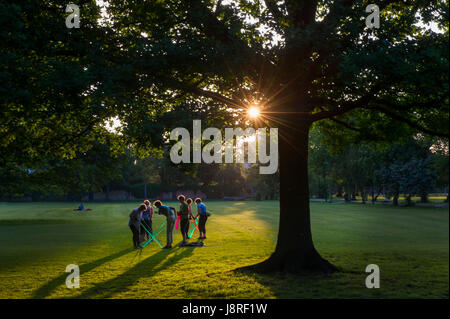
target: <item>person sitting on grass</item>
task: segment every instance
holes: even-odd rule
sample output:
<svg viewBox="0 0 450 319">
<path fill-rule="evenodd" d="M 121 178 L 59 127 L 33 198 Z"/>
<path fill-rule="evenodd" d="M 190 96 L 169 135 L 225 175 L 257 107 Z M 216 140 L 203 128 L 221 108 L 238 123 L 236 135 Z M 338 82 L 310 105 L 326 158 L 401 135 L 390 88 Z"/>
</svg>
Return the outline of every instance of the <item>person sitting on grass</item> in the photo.
<svg viewBox="0 0 450 319">
<path fill-rule="evenodd" d="M 146 240 L 150 239 L 150 234 L 153 235 L 152 225 L 153 209 L 153 208 L 150 201 L 145 199 L 144 203 L 146 206 L 146 210 L 142 213 L 141 226 L 141 234 L 144 234 L 144 240 Z"/>
<path fill-rule="evenodd" d="M 183 241 L 181 245 L 185 245 L 188 238 L 189 226 L 189 220 L 192 216 L 189 212 L 189 207 L 185 200 L 185 196 L 184 195 L 180 195 L 179 194 L 178 199 L 180 203 L 180 209 L 179 213 L 180 217 L 180 229 L 183 237 Z"/>
<path fill-rule="evenodd" d="M 147 208 L 145 204 L 141 204 L 138 208 L 133 209 L 129 215 L 129 222 L 128 224 L 131 230 L 133 235 L 132 240 L 133 238 L 133 245 L 135 249 L 139 249 L 143 247 L 140 246 L 139 230 L 140 232 L 140 222 L 142 215 L 142 214 Z"/>
<path fill-rule="evenodd" d="M 75 211 L 83 211 L 84 210 L 84 206 L 83 203 L 80 203 L 79 207 L 76 209 L 73 210 Z"/>
<path fill-rule="evenodd" d="M 202 202 L 201 198 L 197 198 L 196 197 L 195 202 L 197 205 L 197 215 L 195 218 L 199 217 L 199 221 L 198 225 L 200 234 L 200 237 L 197 239 L 206 239 L 206 222 L 208 218 L 208 214 L 206 207 Z"/>
<path fill-rule="evenodd" d="M 154 206 L 158 208 L 158 214 L 166 216 L 167 242 L 165 247 L 163 248 L 168 249 L 172 248 L 173 238 L 173 229 L 175 224 L 176 218 L 176 212 L 175 208 L 164 205 L 163 205 L 161 201 L 157 200 L 154 202 Z"/>
<path fill-rule="evenodd" d="M 92 209 L 90 208 L 85 208 L 82 202 L 79 207 L 76 209 L 73 210 L 76 211 L 92 211 Z"/>
</svg>

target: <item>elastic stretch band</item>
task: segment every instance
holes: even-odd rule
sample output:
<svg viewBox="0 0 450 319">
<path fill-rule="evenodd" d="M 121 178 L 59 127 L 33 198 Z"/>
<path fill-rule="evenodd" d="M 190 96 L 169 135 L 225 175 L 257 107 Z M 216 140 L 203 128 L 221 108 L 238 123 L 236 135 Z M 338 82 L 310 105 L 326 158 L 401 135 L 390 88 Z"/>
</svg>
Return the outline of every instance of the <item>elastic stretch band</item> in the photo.
<svg viewBox="0 0 450 319">
<path fill-rule="evenodd" d="M 156 238 L 165 228 L 165 221 L 160 227 L 158 230 L 158 232 L 154 235 L 153 236 L 151 232 L 149 232 L 145 226 L 141 224 L 144 229 L 149 235 L 151 238 L 152 239 L 148 239 L 141 247 L 144 247 L 152 241 L 154 240 L 160 247 L 160 248 L 164 248 L 163 247 L 156 239 Z"/>
<path fill-rule="evenodd" d="M 198 221 L 199 217 L 198 217 L 194 220 L 196 221 L 192 224 L 193 226 L 189 232 L 188 235 L 189 240 L 192 236 L 196 228 L 197 228 L 198 231 L 198 229 L 197 224 L 198 226 Z"/>
</svg>

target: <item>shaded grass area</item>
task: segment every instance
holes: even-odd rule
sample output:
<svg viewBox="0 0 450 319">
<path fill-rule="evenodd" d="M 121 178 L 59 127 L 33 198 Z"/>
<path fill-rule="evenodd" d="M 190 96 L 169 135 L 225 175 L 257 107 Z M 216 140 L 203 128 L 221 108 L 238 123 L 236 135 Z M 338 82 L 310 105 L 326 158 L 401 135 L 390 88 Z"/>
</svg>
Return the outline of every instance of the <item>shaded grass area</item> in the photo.
<svg viewBox="0 0 450 319">
<path fill-rule="evenodd" d="M 127 225 L 129 211 L 140 203 L 90 203 L 91 212 L 75 212 L 73 203 L 0 203 L 0 298 L 448 298 L 449 245 L 448 236 L 448 210 L 428 207 L 389 207 L 377 205 L 311 203 L 313 237 L 317 248 L 322 255 L 340 268 L 340 272 L 328 275 L 316 274 L 290 275 L 281 273 L 265 275 L 238 272 L 234 269 L 262 261 L 268 257 L 275 248 L 278 227 L 279 205 L 278 201 L 248 202 L 234 202 L 212 201 L 206 204 L 213 214 L 208 221 L 206 247 L 176 247 L 171 250 L 162 250 L 154 243 L 139 251 L 131 249 L 131 234 Z M 381 289 L 367 289 L 365 285 L 365 266 L 376 263 L 381 269 Z M 68 264 L 80 265 L 80 289 L 68 289 L 65 285 L 66 276 L 65 269 Z M 162 216 L 154 216 L 154 230 L 165 220 Z M 181 241 L 180 231 L 175 231 L 175 245 Z M 165 232 L 157 238 L 165 245 Z"/>
</svg>

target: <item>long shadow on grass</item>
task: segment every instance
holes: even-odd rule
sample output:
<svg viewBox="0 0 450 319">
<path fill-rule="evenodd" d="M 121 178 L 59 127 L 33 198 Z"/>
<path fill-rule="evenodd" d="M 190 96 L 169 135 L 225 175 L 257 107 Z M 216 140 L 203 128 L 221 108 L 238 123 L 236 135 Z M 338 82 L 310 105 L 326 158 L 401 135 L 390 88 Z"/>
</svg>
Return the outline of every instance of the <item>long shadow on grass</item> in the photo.
<svg viewBox="0 0 450 319">
<path fill-rule="evenodd" d="M 188 247 L 180 248 L 178 247 L 171 250 L 162 250 L 153 255 L 148 257 L 133 267 L 116 277 L 98 284 L 74 298 L 110 298 L 115 294 L 127 291 L 132 286 L 143 278 L 148 278 L 152 277 L 159 272 L 172 266 L 184 258 L 192 254 L 195 247 Z M 165 257 L 169 258 L 161 263 L 161 262 Z M 156 296 L 144 296 L 149 298 Z"/>
<path fill-rule="evenodd" d="M 347 271 L 329 274 L 326 274 L 318 272 L 306 272 L 302 274 L 290 274 L 281 272 L 262 274 L 264 273 L 256 273 L 248 271 L 243 271 L 239 269 L 231 270 L 231 273 L 237 276 L 241 276 L 250 278 L 262 285 L 270 289 L 273 295 L 279 298 L 326 298 L 333 297 L 333 293 L 336 289 L 336 286 L 342 285 L 342 283 L 338 283 L 339 276 L 343 276 L 356 275 L 351 271 Z"/>
<path fill-rule="evenodd" d="M 36 298 L 39 299 L 44 298 L 48 296 L 59 286 L 64 284 L 67 277 L 69 273 L 63 273 L 62 275 L 52 280 L 43 286 L 37 289 L 33 294 L 32 298 Z M 105 263 L 111 261 L 120 257 L 132 251 L 132 248 L 128 248 L 118 252 L 91 262 L 84 264 L 80 266 L 80 274 L 88 272 L 95 268 L 100 266 Z"/>
</svg>

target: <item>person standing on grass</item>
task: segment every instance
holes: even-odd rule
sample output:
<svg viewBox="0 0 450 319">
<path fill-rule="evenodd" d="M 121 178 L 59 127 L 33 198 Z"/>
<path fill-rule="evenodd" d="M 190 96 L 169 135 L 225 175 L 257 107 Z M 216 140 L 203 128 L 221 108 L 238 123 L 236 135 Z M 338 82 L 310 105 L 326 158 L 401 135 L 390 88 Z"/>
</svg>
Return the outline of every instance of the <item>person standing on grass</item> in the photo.
<svg viewBox="0 0 450 319">
<path fill-rule="evenodd" d="M 199 217 L 199 221 L 198 225 L 200 234 L 200 237 L 197 239 L 206 239 L 206 222 L 208 218 L 209 213 L 207 211 L 206 207 L 202 202 L 201 198 L 197 198 L 196 197 L 195 202 L 197 205 L 197 214 L 196 218 Z"/>
<path fill-rule="evenodd" d="M 187 198 L 189 199 L 186 199 L 186 203 L 188 204 L 189 215 L 189 219 L 191 219 L 195 221 L 192 213 L 192 206 L 193 200 L 191 198 Z"/>
<path fill-rule="evenodd" d="M 172 248 L 173 238 L 173 229 L 175 224 L 176 218 L 176 212 L 175 208 L 164 205 L 163 205 L 161 201 L 158 200 L 154 202 L 154 206 L 158 208 L 158 214 L 166 216 L 167 242 L 165 247 L 163 248 L 168 249 Z"/>
<path fill-rule="evenodd" d="M 139 230 L 140 232 L 140 221 L 142 217 L 142 213 L 147 209 L 146 205 L 142 204 L 137 208 L 133 209 L 129 215 L 129 222 L 128 224 L 131 230 L 133 235 L 132 240 L 133 238 L 133 245 L 135 249 L 139 249 L 143 247 L 140 246 Z"/>
<path fill-rule="evenodd" d="M 189 220 L 192 216 L 189 212 L 189 207 L 185 200 L 185 196 L 184 195 L 180 195 L 179 194 L 178 199 L 180 203 L 180 209 L 179 213 L 180 217 L 180 229 L 183 237 L 183 241 L 181 245 L 185 245 L 188 238 L 189 226 Z"/>
<path fill-rule="evenodd" d="M 193 219 L 192 208 L 192 206 L 191 206 L 193 202 L 194 201 L 190 198 L 187 198 L 186 200 L 187 206 L 188 204 L 189 218 Z"/>
<path fill-rule="evenodd" d="M 144 203 L 146 206 L 146 210 L 142 213 L 141 226 L 141 234 L 144 234 L 144 240 L 146 240 L 150 239 L 150 234 L 153 235 L 152 225 L 153 209 L 153 208 L 150 201 L 145 199 Z"/>
</svg>

